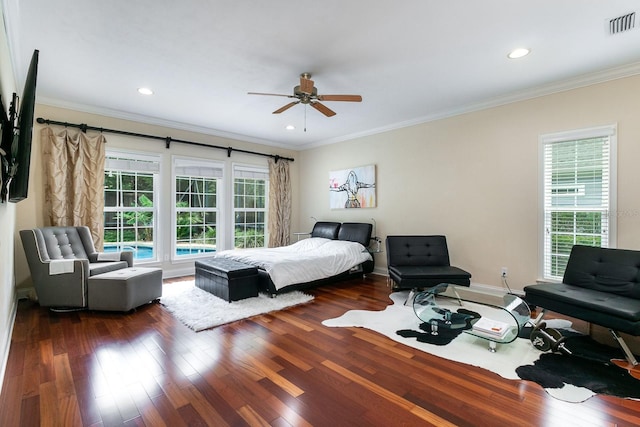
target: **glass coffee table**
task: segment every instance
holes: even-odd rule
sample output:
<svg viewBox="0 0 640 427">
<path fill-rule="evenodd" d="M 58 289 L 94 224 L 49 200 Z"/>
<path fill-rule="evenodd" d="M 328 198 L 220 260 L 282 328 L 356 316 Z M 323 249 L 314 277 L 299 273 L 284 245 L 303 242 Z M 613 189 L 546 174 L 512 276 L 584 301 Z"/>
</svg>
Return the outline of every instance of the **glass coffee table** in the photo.
<svg viewBox="0 0 640 427">
<path fill-rule="evenodd" d="M 504 344 L 512 342 L 517 338 L 522 328 L 530 319 L 531 314 L 528 305 L 519 297 L 510 293 L 493 292 L 451 284 L 441 284 L 416 294 L 413 300 L 413 309 L 419 319 L 431 326 L 430 333 L 436 335 L 444 329 L 452 330 L 458 330 L 489 341 L 489 351 L 495 352 L 497 343 Z M 426 328 L 427 334 L 430 328 Z"/>
</svg>

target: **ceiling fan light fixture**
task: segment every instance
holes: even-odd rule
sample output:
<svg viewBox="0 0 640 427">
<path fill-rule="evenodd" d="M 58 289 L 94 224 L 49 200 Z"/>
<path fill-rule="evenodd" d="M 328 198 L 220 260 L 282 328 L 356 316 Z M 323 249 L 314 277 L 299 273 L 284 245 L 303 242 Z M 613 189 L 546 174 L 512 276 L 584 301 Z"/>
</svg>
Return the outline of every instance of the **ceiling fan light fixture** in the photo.
<svg viewBox="0 0 640 427">
<path fill-rule="evenodd" d="M 137 89 L 138 93 L 144 95 L 152 95 L 154 92 L 149 88 L 145 87 L 141 87 Z"/>
<path fill-rule="evenodd" d="M 361 102 L 363 98 L 359 95 L 348 95 L 343 94 L 329 95 L 318 95 L 318 91 L 310 77 L 311 73 L 302 73 L 300 76 L 300 84 L 294 87 L 293 95 L 277 94 L 273 93 L 251 92 L 247 93 L 251 95 L 258 95 L 277 96 L 297 99 L 272 112 L 272 114 L 279 114 L 300 103 L 305 106 L 309 105 L 327 117 L 331 117 L 337 114 L 319 101 L 334 101 Z"/>
<path fill-rule="evenodd" d="M 506 56 L 510 59 L 516 59 L 521 58 L 528 55 L 531 51 L 530 49 L 526 48 L 517 48 L 513 50 Z"/>
<path fill-rule="evenodd" d="M 291 131 L 295 130 L 295 126 L 290 124 L 285 127 L 285 128 L 287 131 Z"/>
</svg>

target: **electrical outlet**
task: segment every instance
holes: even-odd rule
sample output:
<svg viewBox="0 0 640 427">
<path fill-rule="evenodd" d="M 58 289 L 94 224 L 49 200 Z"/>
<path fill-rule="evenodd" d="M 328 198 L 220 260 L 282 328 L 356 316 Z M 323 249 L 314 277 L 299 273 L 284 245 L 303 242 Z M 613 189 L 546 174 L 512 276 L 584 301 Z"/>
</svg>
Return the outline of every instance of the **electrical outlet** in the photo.
<svg viewBox="0 0 640 427">
<path fill-rule="evenodd" d="M 501 270 L 501 277 L 507 277 L 508 270 L 507 267 L 502 267 Z"/>
</svg>

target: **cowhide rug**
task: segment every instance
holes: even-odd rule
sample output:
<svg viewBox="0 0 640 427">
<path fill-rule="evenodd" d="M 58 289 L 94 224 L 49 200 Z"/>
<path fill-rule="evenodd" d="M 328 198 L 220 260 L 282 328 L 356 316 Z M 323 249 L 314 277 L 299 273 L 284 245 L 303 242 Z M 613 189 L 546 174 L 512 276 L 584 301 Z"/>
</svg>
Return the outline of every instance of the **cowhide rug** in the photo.
<svg viewBox="0 0 640 427">
<path fill-rule="evenodd" d="M 498 344 L 496 353 L 488 352 L 488 341 L 465 333 L 429 337 L 429 326 L 424 326 L 414 313 L 412 307 L 403 305 L 409 292 L 394 292 L 389 296 L 394 303 L 381 311 L 351 310 L 337 318 L 323 321 L 324 326 L 337 327 L 362 327 L 376 331 L 395 341 L 443 358 L 487 369 L 509 379 L 524 379 L 538 382 L 552 397 L 569 402 L 583 402 L 597 393 L 608 394 L 625 398 L 640 398 L 640 382 L 629 375 L 625 370 L 608 364 L 610 356 L 621 357 L 620 351 L 596 343 L 588 337 L 581 336 L 570 330 L 564 333 L 572 336 L 566 342 L 566 346 L 581 357 L 561 354 L 543 353 L 534 347 L 528 338 L 519 338 L 508 344 Z M 559 328 L 571 325 L 565 321 L 549 321 L 546 326 Z"/>
<path fill-rule="evenodd" d="M 611 395 L 624 398 L 640 399 L 640 381 L 634 378 L 625 370 L 612 364 L 610 359 L 624 359 L 623 353 L 620 349 L 607 346 L 599 343 L 587 336 L 564 330 L 558 329 L 566 338 L 564 345 L 573 354 L 543 353 L 533 364 L 517 367 L 516 372 L 520 378 L 536 382 L 546 389 L 558 389 L 567 384 L 588 389 L 595 393 Z"/>
</svg>

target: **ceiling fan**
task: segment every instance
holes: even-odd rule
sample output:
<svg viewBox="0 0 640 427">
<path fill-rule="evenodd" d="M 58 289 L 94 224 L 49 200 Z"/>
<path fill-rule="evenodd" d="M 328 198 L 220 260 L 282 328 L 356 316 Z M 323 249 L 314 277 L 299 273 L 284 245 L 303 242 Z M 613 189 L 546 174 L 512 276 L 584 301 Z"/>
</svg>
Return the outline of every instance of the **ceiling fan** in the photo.
<svg viewBox="0 0 640 427">
<path fill-rule="evenodd" d="M 318 95 L 317 89 L 314 85 L 314 81 L 310 79 L 312 74 L 304 72 L 300 76 L 300 84 L 294 87 L 293 95 L 276 94 L 270 93 L 248 92 L 248 94 L 253 95 L 281 96 L 298 99 L 274 111 L 273 114 L 279 114 L 298 104 L 308 104 L 323 114 L 328 117 L 335 116 L 335 112 L 318 101 L 338 101 L 361 102 L 363 98 L 359 95 Z"/>
</svg>

